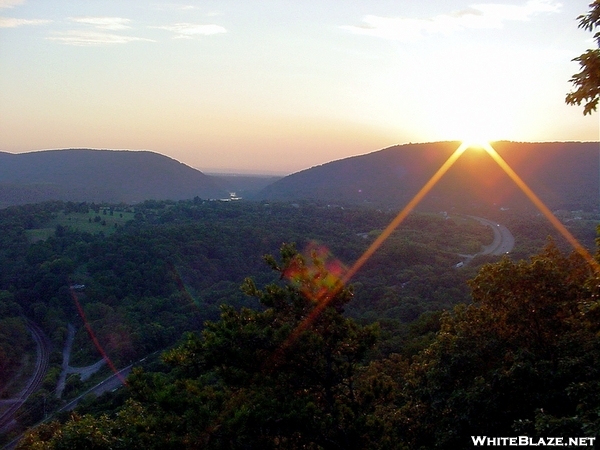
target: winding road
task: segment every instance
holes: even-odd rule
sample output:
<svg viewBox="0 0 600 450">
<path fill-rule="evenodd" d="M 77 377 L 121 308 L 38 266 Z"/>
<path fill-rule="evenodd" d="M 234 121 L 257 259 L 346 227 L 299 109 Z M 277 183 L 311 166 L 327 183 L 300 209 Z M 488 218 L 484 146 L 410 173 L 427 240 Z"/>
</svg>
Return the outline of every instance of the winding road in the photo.
<svg viewBox="0 0 600 450">
<path fill-rule="evenodd" d="M 488 255 L 499 256 L 509 253 L 513 250 L 515 243 L 515 239 L 509 229 L 503 225 L 488 219 L 469 215 L 468 217 L 486 226 L 488 226 L 493 230 L 494 236 L 492 243 L 486 246 L 478 253 L 470 255 L 460 254 L 460 257 L 464 258 L 464 261 L 455 267 L 469 264 L 474 257 L 481 255 Z"/>
<path fill-rule="evenodd" d="M 482 224 L 491 227 L 494 233 L 494 237 L 493 242 L 484 248 L 478 255 L 494 255 L 499 256 L 508 253 L 513 250 L 515 243 L 514 237 L 508 228 L 501 224 L 483 218 L 472 216 L 467 216 L 478 221 Z"/>
</svg>

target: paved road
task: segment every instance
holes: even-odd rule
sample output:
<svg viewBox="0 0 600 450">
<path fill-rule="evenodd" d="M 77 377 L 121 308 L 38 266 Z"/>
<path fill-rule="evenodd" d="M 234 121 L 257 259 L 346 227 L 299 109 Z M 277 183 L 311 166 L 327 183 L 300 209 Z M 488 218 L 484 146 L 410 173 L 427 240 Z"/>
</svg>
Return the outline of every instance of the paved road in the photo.
<svg viewBox="0 0 600 450">
<path fill-rule="evenodd" d="M 56 394 L 56 398 L 61 398 L 63 392 L 65 387 L 66 382 L 66 378 L 69 366 L 70 356 L 72 345 L 75 335 L 75 327 L 69 323 L 68 326 L 68 332 L 67 337 L 63 351 L 63 361 L 60 375 L 57 383 Z"/>
<path fill-rule="evenodd" d="M 65 405 L 59 409 L 59 412 L 73 410 L 82 399 L 90 394 L 94 394 L 96 397 L 108 391 L 111 391 L 120 387 L 124 384 L 124 381 L 131 371 L 133 366 L 134 365 L 130 365 L 102 381 Z"/>
<path fill-rule="evenodd" d="M 460 254 L 459 256 L 465 259 L 455 267 L 460 267 L 463 265 L 468 265 L 474 257 L 481 255 L 493 255 L 497 256 L 509 253 L 513 250 L 515 243 L 514 237 L 508 228 L 501 224 L 484 218 L 473 216 L 466 216 L 478 221 L 482 224 L 488 226 L 493 229 L 494 237 L 492 243 L 486 246 L 478 253 L 470 255 Z"/>
<path fill-rule="evenodd" d="M 492 243 L 484 248 L 478 255 L 502 255 L 508 253 L 513 250 L 515 243 L 514 235 L 503 225 L 493 221 L 483 218 L 472 216 L 467 216 L 478 221 L 482 224 L 491 227 L 494 233 L 494 238 Z"/>
<path fill-rule="evenodd" d="M 64 348 L 63 349 L 63 361 L 60 375 L 57 383 L 56 394 L 56 398 L 61 398 L 63 392 L 65 388 L 67 375 L 75 373 L 80 375 L 81 381 L 85 381 L 98 371 L 106 362 L 103 358 L 94 364 L 84 367 L 70 367 L 70 358 L 71 350 L 76 331 L 74 326 L 72 324 L 68 324 L 68 333 Z"/>
</svg>

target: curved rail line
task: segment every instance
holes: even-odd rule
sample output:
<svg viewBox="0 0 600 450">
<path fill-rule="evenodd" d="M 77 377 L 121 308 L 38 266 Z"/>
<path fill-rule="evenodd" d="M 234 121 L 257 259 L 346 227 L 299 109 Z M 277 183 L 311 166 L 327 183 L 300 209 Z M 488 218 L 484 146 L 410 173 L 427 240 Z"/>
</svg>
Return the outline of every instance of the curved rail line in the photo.
<svg viewBox="0 0 600 450">
<path fill-rule="evenodd" d="M 6 432 L 10 427 L 13 422 L 17 410 L 23 405 L 30 395 L 34 393 L 41 385 L 45 376 L 49 366 L 50 346 L 50 342 L 41 329 L 33 322 L 27 320 L 27 327 L 36 343 L 36 360 L 35 369 L 26 386 L 19 394 L 14 403 L 5 411 L 0 416 L 0 434 Z"/>
</svg>

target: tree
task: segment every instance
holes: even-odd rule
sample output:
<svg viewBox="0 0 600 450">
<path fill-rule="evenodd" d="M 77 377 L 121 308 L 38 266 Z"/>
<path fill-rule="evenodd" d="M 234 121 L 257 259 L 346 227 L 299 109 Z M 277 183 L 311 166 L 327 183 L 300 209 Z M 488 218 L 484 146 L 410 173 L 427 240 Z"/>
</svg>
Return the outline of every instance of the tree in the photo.
<svg viewBox="0 0 600 450">
<path fill-rule="evenodd" d="M 290 246 L 282 248 L 282 260 L 280 264 L 272 258 L 266 258 L 271 266 L 288 282 L 284 285 L 272 284 L 260 291 L 249 278 L 242 289 L 260 301 L 264 310 L 243 308 L 239 311 L 229 306 L 223 306 L 220 321 L 207 324 L 201 338 L 190 336 L 185 344 L 165 356 L 165 360 L 184 373 L 192 390 L 201 394 L 193 400 L 186 400 L 194 420 L 186 426 L 192 440 L 210 443 L 209 448 L 365 448 L 364 416 L 355 387 L 358 370 L 369 349 L 375 344 L 376 327 L 361 327 L 342 315 L 343 307 L 351 298 L 351 292 L 339 285 L 339 281 L 316 251 L 307 257 L 300 255 Z M 191 398 L 188 392 L 174 391 L 174 398 Z M 212 412 L 207 412 L 207 405 L 211 405 Z M 198 404 L 198 397 L 205 400 Z"/>
<path fill-rule="evenodd" d="M 115 417 L 75 417 L 59 429 L 51 425 L 28 436 L 22 445 L 47 449 L 76 448 L 85 444 L 88 448 L 233 449 L 355 449 L 372 448 L 381 436 L 374 431 L 381 427 L 369 418 L 377 403 L 361 394 L 357 386 L 365 358 L 376 342 L 377 326 L 363 327 L 343 316 L 343 307 L 351 298 L 351 293 L 327 267 L 335 268 L 315 252 L 304 258 L 290 246 L 284 246 L 280 263 L 269 257 L 268 261 L 286 282 L 269 284 L 261 291 L 247 278 L 242 290 L 261 301 L 262 309 L 223 307 L 220 320 L 207 323 L 201 335 L 189 333 L 181 345 L 163 355 L 163 359 L 172 369 L 167 373 L 145 373 L 137 368 L 127 380 L 132 397 Z M 128 447 L 116 442 L 117 435 L 130 440 Z"/>
<path fill-rule="evenodd" d="M 584 115 L 590 114 L 596 110 L 600 97 L 600 30 L 593 35 L 599 48 L 595 49 L 589 49 L 584 53 L 578 57 L 572 60 L 579 63 L 581 67 L 580 72 L 573 75 L 569 81 L 573 84 L 576 89 L 567 94 L 565 101 L 570 105 L 580 105 L 584 101 Z M 589 5 L 590 9 L 588 13 L 578 17 L 579 23 L 579 27 L 591 32 L 600 26 L 600 0 L 596 0 Z"/>
<path fill-rule="evenodd" d="M 590 266 L 577 255 L 565 258 L 552 246 L 542 254 L 532 258 L 531 262 L 512 262 L 506 259 L 499 263 L 485 266 L 472 282 L 473 305 L 459 307 L 442 319 L 442 327 L 434 343 L 417 357 L 405 377 L 405 404 L 402 408 L 402 431 L 413 448 L 471 448 L 471 435 L 503 436 L 518 435 L 541 436 L 595 436 L 600 430 L 599 410 L 600 398 L 600 338 L 591 324 L 590 303 L 597 280 L 590 276 Z"/>
</svg>

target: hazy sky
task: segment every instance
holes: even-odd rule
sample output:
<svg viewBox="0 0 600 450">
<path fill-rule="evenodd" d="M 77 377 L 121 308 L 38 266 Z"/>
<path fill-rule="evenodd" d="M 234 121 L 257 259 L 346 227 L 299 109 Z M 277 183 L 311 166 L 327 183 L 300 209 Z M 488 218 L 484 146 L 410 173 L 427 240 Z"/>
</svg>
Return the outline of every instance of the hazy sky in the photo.
<svg viewBox="0 0 600 450">
<path fill-rule="evenodd" d="M 161 153 L 205 171 L 244 171 L 288 173 L 343 157 L 371 152 L 394 144 L 463 139 L 476 132 L 489 138 L 525 141 L 599 140 L 599 114 L 583 117 L 582 108 L 564 105 L 564 97 L 571 88 L 569 78 L 580 69 L 572 59 L 594 45 L 591 33 L 578 29 L 577 16 L 588 11 L 591 0 L 500 0 L 496 3 L 483 0 L 293 0 L 144 1 L 131 0 L 0 0 L 0 151 L 19 152 L 53 148 L 147 149 Z"/>
</svg>

